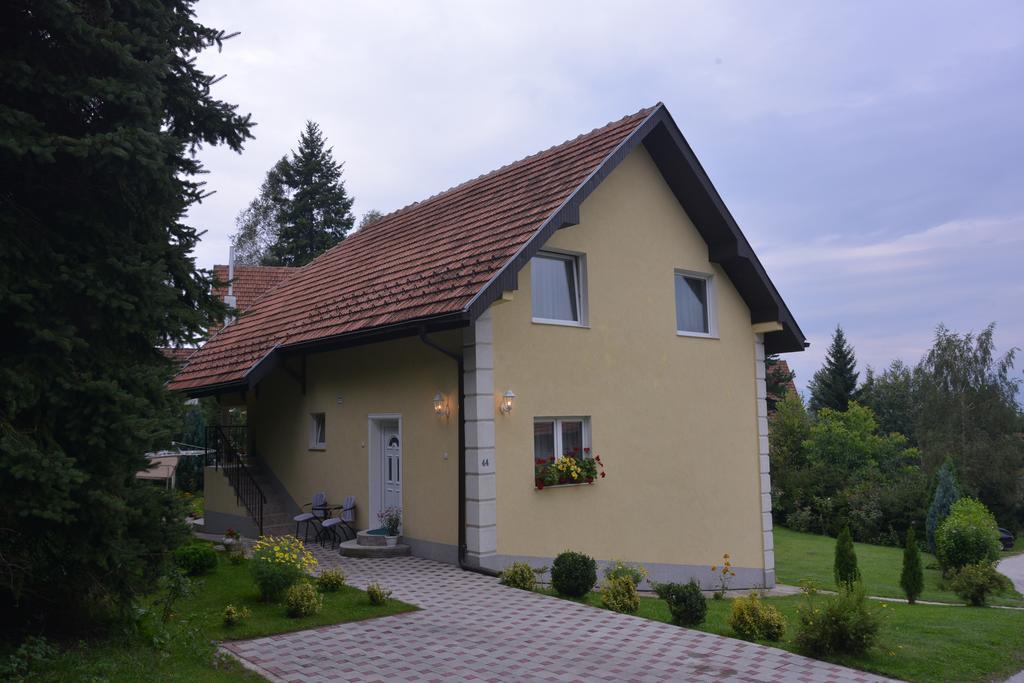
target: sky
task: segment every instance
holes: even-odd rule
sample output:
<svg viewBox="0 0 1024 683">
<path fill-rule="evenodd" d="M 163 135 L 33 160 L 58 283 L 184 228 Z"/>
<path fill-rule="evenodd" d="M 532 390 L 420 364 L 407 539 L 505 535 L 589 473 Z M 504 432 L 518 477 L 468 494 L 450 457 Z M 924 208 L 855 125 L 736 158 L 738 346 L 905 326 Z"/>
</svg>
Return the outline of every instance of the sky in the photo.
<svg viewBox="0 0 1024 683">
<path fill-rule="evenodd" d="M 255 137 L 240 156 L 222 147 L 201 150 L 210 197 L 190 212 L 190 223 L 206 232 L 195 254 L 201 268 L 226 262 L 236 216 L 255 196 L 269 166 L 293 148 L 306 119 L 318 121 L 340 161 L 357 216 L 371 209 L 391 211 L 660 101 L 664 101 L 812 344 L 804 353 L 787 354 L 801 390 L 821 363 L 833 329 L 841 323 L 861 365 L 882 369 L 894 358 L 915 364 L 926 351 L 940 322 L 959 332 L 977 331 L 995 320 L 1001 350 L 1024 345 L 1024 3 L 870 2 L 448 2 L 274 2 L 201 0 L 196 9 L 201 22 L 239 35 L 199 56 L 202 69 L 225 77 L 212 93 L 253 115 Z"/>
</svg>

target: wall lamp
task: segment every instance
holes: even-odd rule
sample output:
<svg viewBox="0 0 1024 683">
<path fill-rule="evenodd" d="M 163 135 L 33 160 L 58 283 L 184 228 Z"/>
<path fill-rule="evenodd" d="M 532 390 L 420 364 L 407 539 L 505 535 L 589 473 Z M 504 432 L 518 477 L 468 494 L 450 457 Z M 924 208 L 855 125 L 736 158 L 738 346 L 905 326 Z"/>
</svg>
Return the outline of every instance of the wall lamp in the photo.
<svg viewBox="0 0 1024 683">
<path fill-rule="evenodd" d="M 437 392 L 433 400 L 434 410 L 435 414 L 440 417 L 444 417 L 446 418 L 450 416 L 450 410 L 446 398 L 441 392 Z"/>
<path fill-rule="evenodd" d="M 502 414 L 507 415 L 511 413 L 516 395 L 510 390 L 508 390 L 502 395 L 499 408 Z"/>
</svg>

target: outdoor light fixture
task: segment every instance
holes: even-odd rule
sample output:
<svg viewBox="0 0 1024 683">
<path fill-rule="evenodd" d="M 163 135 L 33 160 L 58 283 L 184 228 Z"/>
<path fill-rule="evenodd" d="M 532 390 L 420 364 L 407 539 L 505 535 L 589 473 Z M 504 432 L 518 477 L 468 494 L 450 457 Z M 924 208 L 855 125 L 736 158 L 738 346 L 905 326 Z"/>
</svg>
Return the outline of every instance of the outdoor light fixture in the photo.
<svg viewBox="0 0 1024 683">
<path fill-rule="evenodd" d="M 514 400 L 516 396 L 511 390 L 507 390 L 501 397 L 500 410 L 502 414 L 507 415 L 511 413 Z"/>
<path fill-rule="evenodd" d="M 441 392 L 437 392 L 433 400 L 435 414 L 439 416 L 446 417 L 450 416 L 450 411 L 448 407 L 447 402 L 444 396 Z"/>
</svg>

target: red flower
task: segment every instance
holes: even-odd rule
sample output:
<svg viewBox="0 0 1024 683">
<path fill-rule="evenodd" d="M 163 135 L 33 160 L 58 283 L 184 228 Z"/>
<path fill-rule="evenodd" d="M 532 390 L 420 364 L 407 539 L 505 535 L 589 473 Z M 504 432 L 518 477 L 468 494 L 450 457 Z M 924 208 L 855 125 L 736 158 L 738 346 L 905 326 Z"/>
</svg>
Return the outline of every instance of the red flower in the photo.
<svg viewBox="0 0 1024 683">
<path fill-rule="evenodd" d="M 603 470 L 600 474 L 600 475 L 603 479 L 606 475 L 606 474 Z"/>
<path fill-rule="evenodd" d="M 593 480 L 593 478 L 591 477 L 587 477 L 586 479 L 586 483 L 588 484 L 592 484 Z"/>
<path fill-rule="evenodd" d="M 538 481 L 536 484 L 536 488 L 539 490 L 543 490 L 544 488 L 544 484 L 542 481 Z"/>
<path fill-rule="evenodd" d="M 597 455 L 595 455 L 595 459 L 597 462 L 601 462 L 601 458 L 599 454 Z"/>
<path fill-rule="evenodd" d="M 584 451 L 584 453 L 590 453 L 591 449 L 588 447 L 583 449 Z"/>
</svg>

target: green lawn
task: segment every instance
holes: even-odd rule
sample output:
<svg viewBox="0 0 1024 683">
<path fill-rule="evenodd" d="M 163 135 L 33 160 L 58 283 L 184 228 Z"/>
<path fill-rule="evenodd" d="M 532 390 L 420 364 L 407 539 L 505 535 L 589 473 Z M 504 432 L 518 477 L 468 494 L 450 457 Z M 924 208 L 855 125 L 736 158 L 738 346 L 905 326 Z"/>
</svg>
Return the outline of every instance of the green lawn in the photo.
<svg viewBox="0 0 1024 683">
<path fill-rule="evenodd" d="M 233 659 L 215 657 L 215 641 L 248 638 L 376 617 L 414 610 L 413 606 L 396 601 L 380 607 L 370 605 L 364 591 L 346 587 L 341 592 L 324 594 L 324 607 L 320 614 L 308 618 L 293 619 L 285 617 L 283 605 L 260 603 L 246 564 L 232 565 L 221 557 L 217 571 L 198 580 L 195 595 L 178 603 L 171 624 L 162 629 L 153 618 L 146 620 L 144 635 L 130 638 L 82 641 L 64 649 L 60 655 L 31 675 L 28 681 L 103 681 L 133 683 L 139 681 L 181 682 L 262 681 L 261 677 L 245 670 Z M 238 607 L 247 606 L 253 614 L 250 619 L 232 628 L 223 626 L 221 615 L 225 605 L 230 603 Z"/>
<path fill-rule="evenodd" d="M 774 531 L 776 575 L 779 582 L 784 584 L 799 585 L 801 581 L 809 579 L 822 588 L 834 589 L 833 569 L 835 538 L 793 531 L 777 527 Z M 899 584 L 902 562 L 902 549 L 868 544 L 856 543 L 855 548 L 860 570 L 869 596 L 905 598 Z M 922 562 L 924 566 L 925 589 L 919 600 L 961 604 L 961 600 L 951 591 L 940 588 L 941 574 L 934 556 L 922 552 Z M 1011 595 L 993 597 L 990 602 L 997 605 L 1024 606 L 1024 599 L 1018 592 Z M 1018 613 L 1024 623 L 1024 613 Z"/>
<path fill-rule="evenodd" d="M 871 601 L 883 620 L 877 647 L 863 657 L 834 657 L 827 660 L 834 663 L 908 681 L 955 682 L 1002 680 L 1024 668 L 1024 613 L 1001 609 L 914 605 Z M 780 610 L 789 622 L 787 633 L 782 641 L 761 644 L 796 652 L 793 639 L 798 620 L 796 608 L 805 598 L 800 596 L 766 598 L 768 602 Z M 709 600 L 707 619 L 697 630 L 735 638 L 727 622 L 732 600 Z M 668 623 L 671 615 L 664 601 L 654 597 L 641 597 L 638 616 Z M 579 602 L 601 608 L 599 593 L 591 593 Z M 815 599 L 821 601 L 829 597 L 820 594 Z M 553 595 L 549 589 L 542 592 Z"/>
</svg>

